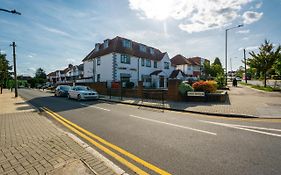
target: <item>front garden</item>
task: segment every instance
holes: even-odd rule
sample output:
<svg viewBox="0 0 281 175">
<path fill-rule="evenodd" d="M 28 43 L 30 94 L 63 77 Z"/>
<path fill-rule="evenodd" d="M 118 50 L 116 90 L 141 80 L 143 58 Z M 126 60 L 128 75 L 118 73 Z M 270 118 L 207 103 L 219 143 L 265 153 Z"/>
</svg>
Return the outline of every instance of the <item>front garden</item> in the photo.
<svg viewBox="0 0 281 175">
<path fill-rule="evenodd" d="M 217 81 L 212 80 L 208 80 L 206 81 L 202 81 L 194 82 L 192 85 L 186 82 L 182 82 L 179 86 L 179 92 L 185 101 L 198 102 L 225 102 L 227 99 L 227 92 L 223 90 L 221 90 L 219 89 L 224 87 L 222 86 L 220 86 L 217 82 Z"/>
</svg>

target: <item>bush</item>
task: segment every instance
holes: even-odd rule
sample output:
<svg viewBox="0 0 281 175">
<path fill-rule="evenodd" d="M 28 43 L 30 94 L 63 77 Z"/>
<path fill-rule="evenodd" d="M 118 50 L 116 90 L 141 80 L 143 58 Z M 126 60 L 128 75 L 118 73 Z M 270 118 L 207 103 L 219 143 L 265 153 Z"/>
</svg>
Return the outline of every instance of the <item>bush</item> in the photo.
<svg viewBox="0 0 281 175">
<path fill-rule="evenodd" d="M 195 90 L 191 87 L 193 86 L 191 86 L 187 83 L 181 83 L 179 86 L 179 91 L 181 95 L 185 96 L 187 92 L 192 91 L 193 91 Z"/>
<path fill-rule="evenodd" d="M 117 82 L 112 82 L 111 88 L 112 87 L 114 89 L 119 89 L 120 88 L 120 84 Z"/>
<path fill-rule="evenodd" d="M 217 83 L 218 87 L 219 88 L 223 88 L 225 83 L 225 78 L 224 74 L 218 74 L 216 78 L 215 79 Z"/>
<path fill-rule="evenodd" d="M 206 93 L 211 93 L 216 92 L 217 88 L 217 82 L 215 81 L 199 81 L 195 83 L 192 86 L 195 91 L 202 91 Z"/>
</svg>

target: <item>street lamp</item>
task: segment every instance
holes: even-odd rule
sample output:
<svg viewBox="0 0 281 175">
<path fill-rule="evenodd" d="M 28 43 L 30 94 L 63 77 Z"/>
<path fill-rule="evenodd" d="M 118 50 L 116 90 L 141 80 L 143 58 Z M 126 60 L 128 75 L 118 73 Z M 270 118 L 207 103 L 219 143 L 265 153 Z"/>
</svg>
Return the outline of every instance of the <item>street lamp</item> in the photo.
<svg viewBox="0 0 281 175">
<path fill-rule="evenodd" d="M 15 97 L 18 97 L 18 84 L 17 80 L 16 65 L 16 58 L 15 49 L 16 45 L 14 41 L 10 46 L 13 46 L 13 57 L 14 71 L 15 87 Z M 0 8 L 0 11 L 2 11 L 14 14 L 21 15 L 21 13 L 16 11 L 15 9 L 13 10 L 8 10 Z"/>
<path fill-rule="evenodd" d="M 225 84 L 227 87 L 227 32 L 230 30 L 237 28 L 243 27 L 243 24 L 241 24 L 234 27 L 228 28 L 225 30 L 225 72 L 226 70 L 225 79 Z"/>
</svg>

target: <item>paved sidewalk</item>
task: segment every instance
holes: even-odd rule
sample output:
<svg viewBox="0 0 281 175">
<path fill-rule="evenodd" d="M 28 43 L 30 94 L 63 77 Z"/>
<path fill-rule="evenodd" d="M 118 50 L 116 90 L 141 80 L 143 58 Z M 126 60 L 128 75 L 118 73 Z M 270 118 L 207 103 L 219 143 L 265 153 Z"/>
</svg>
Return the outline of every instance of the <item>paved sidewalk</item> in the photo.
<svg viewBox="0 0 281 175">
<path fill-rule="evenodd" d="M 87 149 L 84 148 L 69 136 L 75 136 L 65 132 L 57 127 L 48 119 L 40 115 L 20 98 L 14 98 L 12 94 L 6 90 L 0 96 L 0 174 L 78 174 L 103 174 L 110 175 L 117 174 L 114 170 L 110 168 L 104 159 L 95 154 L 90 153 L 90 151 L 95 151 L 91 148 Z"/>
<path fill-rule="evenodd" d="M 247 117 L 270 118 L 281 118 L 281 93 L 277 92 L 266 92 L 258 91 L 254 89 L 239 85 L 238 87 L 230 87 L 230 90 L 228 92 L 229 96 L 229 100 L 225 103 L 198 102 L 179 102 L 165 101 L 164 109 L 169 109 L 183 111 L 213 115 L 217 115 L 233 117 Z M 146 100 L 142 103 L 141 99 L 133 98 L 124 98 L 120 101 L 120 97 L 112 97 L 110 100 L 109 96 L 102 96 L 101 100 L 117 102 L 128 104 L 139 105 L 162 108 L 163 106 L 160 101 L 152 100 Z"/>
</svg>

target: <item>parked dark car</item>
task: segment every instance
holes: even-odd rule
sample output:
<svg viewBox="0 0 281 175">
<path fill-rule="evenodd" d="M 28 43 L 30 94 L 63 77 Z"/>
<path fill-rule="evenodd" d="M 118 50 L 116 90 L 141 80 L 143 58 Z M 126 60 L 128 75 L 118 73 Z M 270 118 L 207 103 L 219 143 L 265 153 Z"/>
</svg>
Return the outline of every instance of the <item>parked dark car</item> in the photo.
<svg viewBox="0 0 281 175">
<path fill-rule="evenodd" d="M 55 94 L 53 95 L 58 96 L 68 96 L 68 91 L 72 88 L 70 86 L 66 85 L 59 85 L 55 90 Z"/>
</svg>

